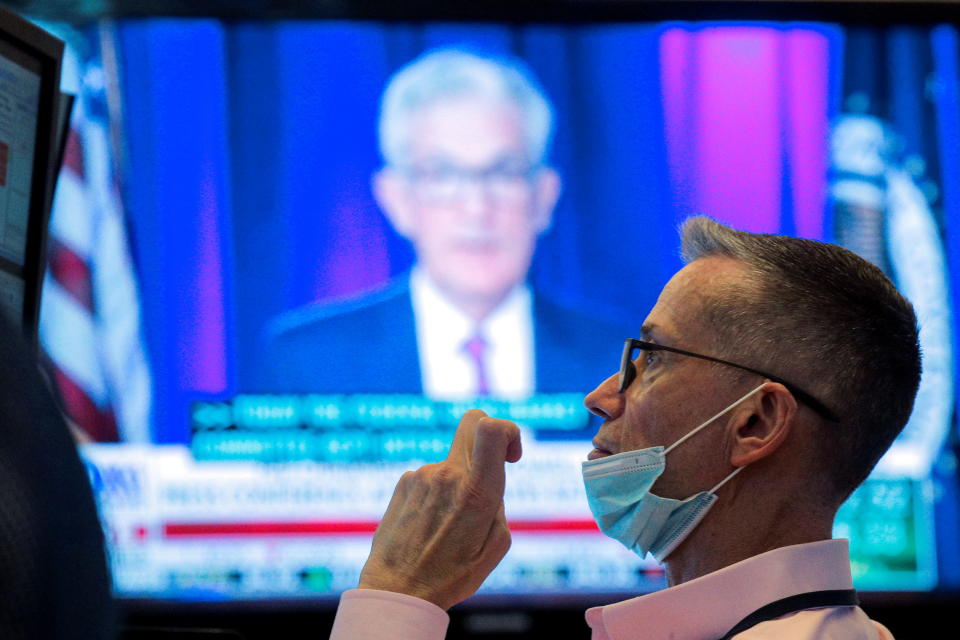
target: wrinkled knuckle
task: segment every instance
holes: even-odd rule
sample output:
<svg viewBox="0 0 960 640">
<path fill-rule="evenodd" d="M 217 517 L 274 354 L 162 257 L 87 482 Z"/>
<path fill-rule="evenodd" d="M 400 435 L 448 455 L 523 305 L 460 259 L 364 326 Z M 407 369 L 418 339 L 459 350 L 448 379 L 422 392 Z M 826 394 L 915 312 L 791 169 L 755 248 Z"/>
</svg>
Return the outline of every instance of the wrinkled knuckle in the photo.
<svg viewBox="0 0 960 640">
<path fill-rule="evenodd" d="M 484 419 L 487 415 L 484 411 L 474 408 L 475 409 L 470 409 L 464 413 L 464 418 L 479 419 Z"/>
<path fill-rule="evenodd" d="M 501 557 L 507 554 L 512 544 L 512 537 L 508 527 L 504 524 L 496 528 L 493 533 L 490 544 L 491 549 Z"/>
<path fill-rule="evenodd" d="M 501 438 L 501 429 L 494 419 L 488 418 L 484 418 L 477 423 L 476 428 L 476 437 L 487 441 Z"/>
<path fill-rule="evenodd" d="M 458 484 L 460 477 L 460 473 L 455 469 L 448 465 L 438 465 L 432 472 L 432 483 L 442 489 L 450 489 Z"/>
<path fill-rule="evenodd" d="M 488 510 L 498 506 L 498 501 L 495 497 L 490 495 L 482 485 L 474 482 L 469 482 L 464 484 L 460 493 L 459 500 L 461 508 L 466 511 Z"/>
<path fill-rule="evenodd" d="M 396 486 L 400 489 L 406 490 L 416 483 L 417 477 L 417 472 L 412 470 L 408 470 L 402 474 Z"/>
<path fill-rule="evenodd" d="M 427 465 L 406 473 L 408 477 L 408 486 L 412 489 L 422 490 L 430 486 L 432 480 L 433 472 L 429 465 Z"/>
<path fill-rule="evenodd" d="M 508 552 L 512 545 L 512 536 L 508 528 L 504 525 L 503 531 L 500 539 L 502 551 L 504 555 Z"/>
<path fill-rule="evenodd" d="M 509 438 L 516 435 L 519 431 L 517 426 L 512 422 L 507 420 L 491 418 L 487 417 L 479 421 L 477 425 L 477 430 L 488 436 L 500 438 Z"/>
<path fill-rule="evenodd" d="M 421 466 L 416 471 L 424 478 L 428 478 L 432 476 L 442 465 L 439 463 L 432 463 Z"/>
<path fill-rule="evenodd" d="M 477 428 L 484 431 L 488 432 L 492 430 L 495 431 L 499 428 L 497 425 L 503 421 L 493 417 L 485 416 L 479 420 L 477 424 Z"/>
</svg>

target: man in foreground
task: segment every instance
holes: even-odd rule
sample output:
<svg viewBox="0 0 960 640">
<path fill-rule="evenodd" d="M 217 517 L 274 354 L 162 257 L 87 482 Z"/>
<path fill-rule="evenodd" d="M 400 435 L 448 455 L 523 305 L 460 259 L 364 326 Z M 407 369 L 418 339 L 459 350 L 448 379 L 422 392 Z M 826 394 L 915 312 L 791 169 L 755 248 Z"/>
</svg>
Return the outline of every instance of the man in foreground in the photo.
<svg viewBox="0 0 960 640">
<path fill-rule="evenodd" d="M 889 633 L 855 606 L 846 540 L 830 540 L 837 508 L 866 477 L 907 421 L 921 374 L 916 319 L 911 306 L 876 267 L 843 248 L 811 241 L 738 232 L 701 217 L 684 224 L 682 244 L 687 264 L 667 285 L 641 328 L 641 340 L 628 339 L 620 372 L 603 382 L 584 401 L 604 421 L 583 469 L 588 501 L 602 531 L 641 554 L 649 552 L 665 564 L 670 589 L 587 611 L 594 639 L 659 638 L 888 638 Z M 520 459 L 519 432 L 514 424 L 471 411 L 464 416 L 447 460 L 403 475 L 378 531 L 358 589 L 343 594 L 332 638 L 443 638 L 448 619 L 444 610 L 470 596 L 505 554 L 511 540 L 503 511 L 504 463 Z"/>
</svg>

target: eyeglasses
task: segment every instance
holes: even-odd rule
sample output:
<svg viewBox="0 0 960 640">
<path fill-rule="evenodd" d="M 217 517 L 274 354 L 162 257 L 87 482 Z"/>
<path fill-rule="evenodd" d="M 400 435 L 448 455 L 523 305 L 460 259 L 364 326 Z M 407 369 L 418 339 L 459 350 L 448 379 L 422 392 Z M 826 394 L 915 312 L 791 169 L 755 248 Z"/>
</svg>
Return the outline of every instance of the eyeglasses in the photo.
<svg viewBox="0 0 960 640">
<path fill-rule="evenodd" d="M 447 165 L 425 168 L 408 168 L 405 172 L 407 177 L 415 187 L 419 196 L 425 200 L 436 203 L 450 203 L 459 200 L 468 184 L 475 183 L 482 188 L 489 197 L 500 202 L 514 202 L 528 197 L 530 181 L 541 167 L 503 163 L 484 169 L 476 170 Z"/>
<path fill-rule="evenodd" d="M 619 393 L 625 391 L 636 377 L 637 371 L 634 363 L 635 351 L 664 351 L 696 358 L 733 367 L 759 375 L 772 381 L 783 385 L 795 396 L 823 417 L 834 422 L 840 422 L 835 414 L 813 396 L 791 383 L 781 378 L 759 370 L 710 356 L 695 353 L 654 343 L 628 338 L 625 342 L 619 375 Z"/>
</svg>

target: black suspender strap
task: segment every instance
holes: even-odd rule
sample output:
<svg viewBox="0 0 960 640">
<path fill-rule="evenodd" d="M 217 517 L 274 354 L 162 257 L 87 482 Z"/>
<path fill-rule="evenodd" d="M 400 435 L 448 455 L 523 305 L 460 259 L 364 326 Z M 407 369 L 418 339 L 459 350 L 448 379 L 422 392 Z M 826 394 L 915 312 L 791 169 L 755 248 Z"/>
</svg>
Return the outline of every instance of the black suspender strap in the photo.
<svg viewBox="0 0 960 640">
<path fill-rule="evenodd" d="M 859 602 L 856 591 L 852 589 L 848 590 L 826 590 L 802 593 L 775 601 L 760 608 L 747 616 L 727 632 L 720 640 L 728 640 L 734 636 L 762 622 L 774 619 L 787 614 L 803 610 L 822 607 L 857 606 Z"/>
</svg>

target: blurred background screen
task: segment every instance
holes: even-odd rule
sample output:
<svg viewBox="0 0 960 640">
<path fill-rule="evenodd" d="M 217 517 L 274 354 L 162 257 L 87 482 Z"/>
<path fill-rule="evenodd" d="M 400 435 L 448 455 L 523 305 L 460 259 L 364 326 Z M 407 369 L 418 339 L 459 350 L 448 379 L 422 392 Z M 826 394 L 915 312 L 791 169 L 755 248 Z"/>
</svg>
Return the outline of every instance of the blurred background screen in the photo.
<svg viewBox="0 0 960 640">
<path fill-rule="evenodd" d="M 51 221 L 50 264 L 43 298 L 41 336 L 69 415 L 87 441 L 82 450 L 104 519 L 116 591 L 123 598 L 185 601 L 330 599 L 356 584 L 374 530 L 401 472 L 443 457 L 461 413 L 471 406 L 517 422 L 524 430 L 524 459 L 509 469 L 506 502 L 514 546 L 480 591 L 482 597 L 646 592 L 664 586 L 663 570 L 650 558 L 638 558 L 598 532 L 585 503 L 579 469 L 596 426 L 582 405 L 583 395 L 617 370 L 624 339 L 635 335 L 661 287 L 681 265 L 676 227 L 688 215 L 705 214 L 738 228 L 838 242 L 877 263 L 916 305 L 926 359 L 915 413 L 900 439 L 838 515 L 835 535 L 850 538 L 855 584 L 865 591 L 960 589 L 957 530 L 954 456 L 955 318 L 952 311 L 960 262 L 960 185 L 960 46 L 955 24 L 861 26 L 823 21 L 410 22 L 142 17 L 83 24 L 41 22 L 69 43 L 63 89 L 79 94 Z"/>
</svg>

